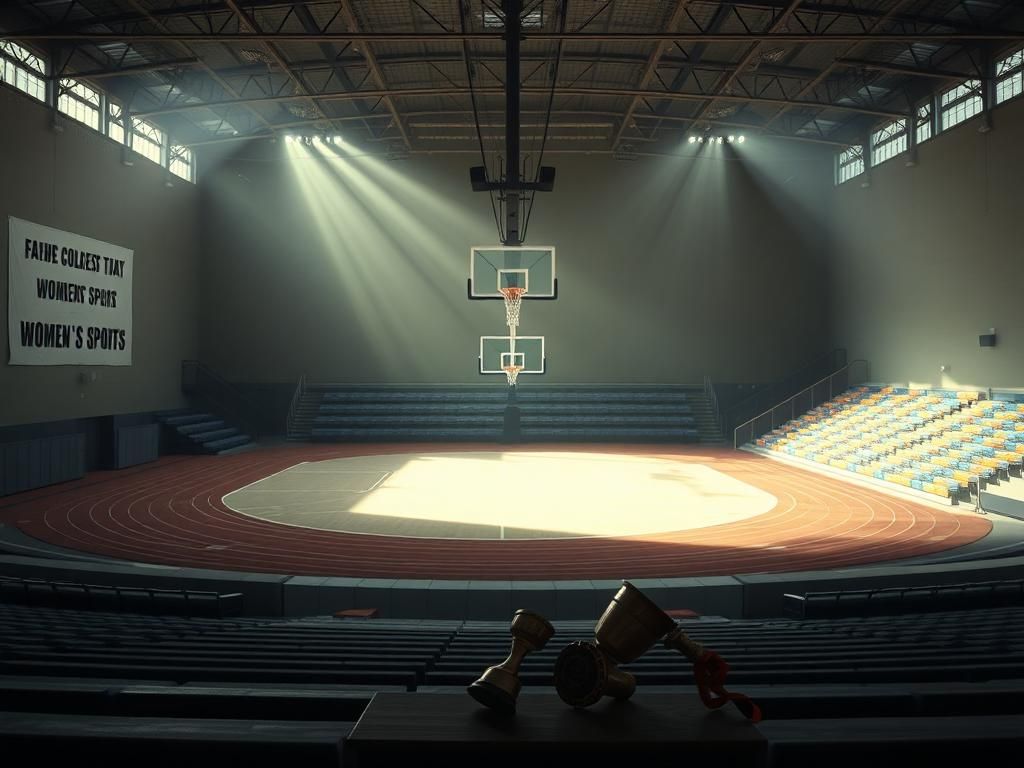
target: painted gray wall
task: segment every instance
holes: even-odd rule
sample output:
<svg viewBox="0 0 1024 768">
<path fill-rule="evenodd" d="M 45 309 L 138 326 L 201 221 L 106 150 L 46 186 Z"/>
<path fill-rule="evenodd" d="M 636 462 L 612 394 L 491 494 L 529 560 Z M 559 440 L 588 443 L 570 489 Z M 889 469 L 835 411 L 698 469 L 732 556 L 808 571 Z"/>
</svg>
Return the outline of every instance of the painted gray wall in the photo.
<svg viewBox="0 0 1024 768">
<path fill-rule="evenodd" d="M 180 362 L 198 354 L 198 192 L 194 185 L 179 181 L 172 189 L 163 186 L 164 172 L 154 164 L 138 157 L 133 168 L 121 165 L 119 146 L 86 127 L 65 118 L 63 133 L 52 131 L 50 112 L 43 104 L 3 86 L 0 90 L 0 229 L 0 333 L 6 348 L 8 315 L 8 215 L 134 249 L 134 319 L 133 366 L 127 367 L 58 366 L 7 366 L 7 349 L 0 370 L 0 425 L 21 424 L 177 407 L 183 403 L 180 391 Z M 82 386 L 78 379 L 81 372 L 95 372 L 98 380 Z"/>
<path fill-rule="evenodd" d="M 979 120 L 968 121 L 920 145 L 918 166 L 906 167 L 902 156 L 872 169 L 870 187 L 861 187 L 860 178 L 839 186 L 835 193 L 834 272 L 832 314 L 836 343 L 849 349 L 850 357 L 870 360 L 872 380 L 949 387 L 1024 388 L 1024 217 L 1022 211 L 1024 168 L 1024 100 L 1018 99 L 994 108 L 994 131 L 979 133 Z M 993 349 L 979 348 L 978 335 L 995 326 L 999 344 Z M 939 373 L 942 365 L 949 366 L 948 374 Z"/>
<path fill-rule="evenodd" d="M 557 247 L 560 296 L 557 302 L 525 302 L 519 334 L 547 336 L 549 382 L 700 382 L 704 374 L 727 381 L 763 381 L 779 377 L 825 349 L 829 336 L 824 288 L 827 284 L 823 204 L 830 190 L 830 153 L 786 142 L 748 141 L 739 160 L 725 160 L 722 147 L 704 152 L 719 159 L 691 159 L 643 158 L 628 163 L 600 156 L 554 155 L 547 159 L 559 169 L 555 193 L 539 194 L 526 242 Z M 287 144 L 248 146 L 230 156 L 206 158 L 203 184 L 202 359 L 232 381 L 295 381 L 302 373 L 319 382 L 479 382 L 476 359 L 480 334 L 504 335 L 504 310 L 499 302 L 469 302 L 466 297 L 469 247 L 498 241 L 487 195 L 469 190 L 468 167 L 479 160 L 471 155 L 429 156 L 400 161 L 287 159 Z"/>
</svg>

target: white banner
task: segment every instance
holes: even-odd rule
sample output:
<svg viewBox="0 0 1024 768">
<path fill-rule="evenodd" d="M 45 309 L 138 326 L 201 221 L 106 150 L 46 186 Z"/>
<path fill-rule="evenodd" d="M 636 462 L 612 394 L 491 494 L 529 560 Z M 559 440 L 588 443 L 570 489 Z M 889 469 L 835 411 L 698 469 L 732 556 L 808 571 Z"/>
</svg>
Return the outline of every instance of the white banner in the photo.
<svg viewBox="0 0 1024 768">
<path fill-rule="evenodd" d="M 121 247 L 10 217 L 9 222 L 9 362 L 13 365 L 97 365 L 130 366 L 132 361 L 132 281 L 133 251 Z"/>
</svg>

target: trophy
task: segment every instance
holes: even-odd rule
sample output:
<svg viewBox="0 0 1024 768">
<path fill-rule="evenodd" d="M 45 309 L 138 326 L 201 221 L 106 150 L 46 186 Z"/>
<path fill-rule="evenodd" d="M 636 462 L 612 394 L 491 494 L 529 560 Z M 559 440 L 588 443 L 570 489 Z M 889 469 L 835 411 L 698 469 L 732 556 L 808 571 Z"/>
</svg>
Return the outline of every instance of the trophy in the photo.
<svg viewBox="0 0 1024 768">
<path fill-rule="evenodd" d="M 521 688 L 521 682 L 518 677 L 518 670 L 527 653 L 541 650 L 555 633 L 554 629 L 548 621 L 538 614 L 524 609 L 520 609 L 514 614 L 510 629 L 513 638 L 511 652 L 501 664 L 487 668 L 482 675 L 467 688 L 467 692 L 478 702 L 493 709 L 510 714 L 516 711 L 516 700 Z"/>
<path fill-rule="evenodd" d="M 709 708 L 716 709 L 732 700 L 745 716 L 756 722 L 760 720 L 760 710 L 748 697 L 727 691 L 723 686 L 729 667 L 717 653 L 705 650 L 701 644 L 688 637 L 675 621 L 628 581 L 624 582 L 596 624 L 594 642 L 574 642 L 562 650 L 555 664 L 554 675 L 557 693 L 568 704 L 575 707 L 588 707 L 606 695 L 619 699 L 628 699 L 636 689 L 635 676 L 615 666 L 632 662 L 663 637 L 665 648 L 676 650 L 694 664 L 694 675 L 701 701 Z"/>
<path fill-rule="evenodd" d="M 618 699 L 627 699 L 635 692 L 636 680 L 631 673 L 618 669 L 616 665 L 631 662 L 648 650 L 657 640 L 676 628 L 675 622 L 639 590 L 625 581 L 598 621 L 595 630 L 595 642 L 573 642 L 563 650 L 556 661 L 554 675 L 557 693 L 567 703 L 575 707 L 588 707 L 606 694 Z"/>
</svg>

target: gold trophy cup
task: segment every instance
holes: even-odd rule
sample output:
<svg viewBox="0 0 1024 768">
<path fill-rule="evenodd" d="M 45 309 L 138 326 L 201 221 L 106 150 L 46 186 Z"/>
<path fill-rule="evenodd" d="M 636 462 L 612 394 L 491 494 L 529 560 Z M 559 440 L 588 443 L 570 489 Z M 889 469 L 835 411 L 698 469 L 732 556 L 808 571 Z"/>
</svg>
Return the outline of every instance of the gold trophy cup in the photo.
<svg viewBox="0 0 1024 768">
<path fill-rule="evenodd" d="M 758 722 L 762 717 L 757 705 L 743 694 L 729 692 L 724 685 L 730 667 L 716 652 L 709 651 L 688 636 L 676 622 L 633 585 L 625 581 L 598 621 L 595 630 L 595 642 L 574 642 L 564 648 L 556 661 L 554 675 L 557 693 L 565 702 L 575 707 L 588 707 L 606 695 L 619 699 L 628 699 L 636 689 L 635 676 L 615 666 L 628 663 L 639 657 L 661 638 L 665 647 L 679 652 L 694 665 L 694 676 L 700 698 L 708 709 L 716 709 L 732 701 L 748 719 Z"/>
<path fill-rule="evenodd" d="M 521 682 L 518 677 L 518 670 L 527 653 L 541 650 L 554 634 L 554 629 L 548 621 L 538 614 L 521 608 L 514 614 L 510 629 L 513 638 L 511 651 L 509 655 L 501 664 L 487 668 L 482 675 L 467 688 L 467 692 L 478 702 L 498 711 L 511 714 L 516 711 L 516 701 L 521 688 Z"/>
<path fill-rule="evenodd" d="M 556 661 L 554 675 L 557 693 L 567 703 L 576 707 L 587 707 L 606 695 L 627 700 L 637 688 L 635 678 L 631 673 L 618 669 L 616 665 L 628 663 L 642 655 L 659 639 L 677 628 L 674 620 L 629 582 L 624 582 L 598 621 L 595 630 L 595 642 L 573 642 L 563 650 Z"/>
</svg>

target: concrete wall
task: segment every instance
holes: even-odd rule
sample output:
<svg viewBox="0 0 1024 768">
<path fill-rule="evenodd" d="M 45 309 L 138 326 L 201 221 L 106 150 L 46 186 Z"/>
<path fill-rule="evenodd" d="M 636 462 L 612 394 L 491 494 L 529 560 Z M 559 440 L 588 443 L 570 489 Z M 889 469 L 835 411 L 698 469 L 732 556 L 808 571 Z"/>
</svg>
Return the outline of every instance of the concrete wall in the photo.
<svg viewBox="0 0 1024 768">
<path fill-rule="evenodd" d="M 0 87 L 0 253 L 0 331 L 6 347 L 8 315 L 8 215 L 134 249 L 134 338 L 132 367 L 20 366 L 0 365 L 0 426 L 160 409 L 181 406 L 179 362 L 198 354 L 198 192 L 194 185 L 179 181 L 172 189 L 163 186 L 164 172 L 154 164 L 138 157 L 133 168 L 121 165 L 119 145 L 66 117 L 62 134 L 52 130 L 49 110 L 42 104 L 7 87 Z M 96 381 L 81 385 L 78 378 L 81 372 L 96 373 Z"/>
<path fill-rule="evenodd" d="M 864 358 L 870 360 L 872 380 L 949 387 L 1024 387 L 1024 218 L 1021 207 L 1024 166 L 1024 100 L 1018 99 L 994 108 L 994 130 L 980 134 L 978 119 L 966 122 L 920 145 L 918 166 L 906 167 L 903 155 L 871 170 L 870 186 L 864 189 L 859 178 L 836 188 L 832 317 L 836 345 L 848 347 L 851 359 Z M 980 349 L 977 337 L 991 327 L 997 328 L 998 344 L 994 349 Z"/>
<path fill-rule="evenodd" d="M 687 158 L 642 158 L 628 163 L 598 156 L 554 155 L 547 159 L 559 169 L 555 193 L 538 194 L 526 242 L 556 245 L 560 294 L 557 302 L 525 302 L 519 334 L 547 336 L 549 382 L 700 382 L 703 375 L 734 382 L 776 379 L 827 348 L 823 199 L 829 195 L 829 153 L 786 142 L 747 141 L 738 159 L 728 159 L 724 147 L 708 148 L 698 160 L 694 148 L 683 146 Z M 469 154 L 403 160 L 300 158 L 283 143 L 247 146 L 230 156 L 205 159 L 202 360 L 234 382 L 294 381 L 303 373 L 315 381 L 380 382 L 475 382 L 479 336 L 505 334 L 501 303 L 466 300 L 469 246 L 496 243 L 497 235 L 487 194 L 470 191 L 467 168 L 478 160 Z"/>
</svg>

